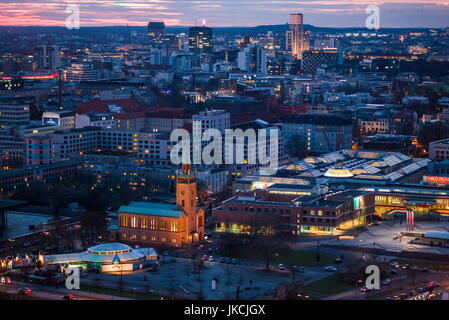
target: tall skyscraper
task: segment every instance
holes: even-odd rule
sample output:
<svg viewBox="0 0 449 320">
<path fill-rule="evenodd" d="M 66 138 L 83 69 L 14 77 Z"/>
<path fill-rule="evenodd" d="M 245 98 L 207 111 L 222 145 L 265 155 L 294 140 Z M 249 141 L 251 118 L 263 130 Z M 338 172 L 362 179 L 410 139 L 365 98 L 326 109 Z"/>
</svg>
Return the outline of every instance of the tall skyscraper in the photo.
<svg viewBox="0 0 449 320">
<path fill-rule="evenodd" d="M 157 37 L 157 38 L 165 35 L 166 31 L 166 28 L 164 22 L 150 22 L 149 21 L 147 31 L 148 29 L 148 35 L 151 37 Z"/>
<path fill-rule="evenodd" d="M 254 73 L 267 73 L 267 59 L 266 50 L 260 46 L 255 44 L 248 44 L 243 50 L 238 53 L 238 67 L 243 71 Z"/>
<path fill-rule="evenodd" d="M 189 52 L 202 57 L 207 57 L 211 54 L 213 46 L 212 39 L 213 33 L 212 28 L 204 26 L 199 27 L 189 27 Z"/>
<path fill-rule="evenodd" d="M 40 45 L 37 49 L 37 57 L 38 67 L 41 69 L 49 69 L 53 71 L 56 71 L 61 65 L 61 54 L 58 46 L 54 45 Z"/>
<path fill-rule="evenodd" d="M 292 56 L 296 59 L 301 59 L 304 48 L 304 41 L 303 18 L 303 14 L 298 13 L 296 14 L 290 14 L 290 29 L 286 33 L 286 49 L 291 51 Z"/>
</svg>

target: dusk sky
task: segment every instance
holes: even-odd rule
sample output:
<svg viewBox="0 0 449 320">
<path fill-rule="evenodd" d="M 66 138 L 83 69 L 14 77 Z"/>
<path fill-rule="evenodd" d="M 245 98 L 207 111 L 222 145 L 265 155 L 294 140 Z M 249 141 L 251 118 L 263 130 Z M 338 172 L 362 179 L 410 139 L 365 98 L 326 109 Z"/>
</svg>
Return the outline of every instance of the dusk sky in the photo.
<svg viewBox="0 0 449 320">
<path fill-rule="evenodd" d="M 250 26 L 288 23 L 289 13 L 300 12 L 304 14 L 304 23 L 324 27 L 364 27 L 366 18 L 365 9 L 369 4 L 377 4 L 380 8 L 381 14 L 380 19 L 381 27 L 449 27 L 449 0 L 393 0 L 389 1 L 365 0 L 308 0 L 304 1 L 286 0 L 196 0 L 192 1 L 182 0 L 100 0 L 94 1 L 80 0 L 76 1 L 46 0 L 0 0 L 0 25 L 23 25 L 64 26 L 67 15 L 65 11 L 68 4 L 74 4 L 79 6 L 81 27 L 86 26 L 132 25 L 139 26 L 146 26 L 149 21 L 163 21 L 168 25 L 179 25 L 188 26 L 195 25 L 197 21 L 205 19 L 208 26 L 216 27 L 223 26 Z"/>
</svg>

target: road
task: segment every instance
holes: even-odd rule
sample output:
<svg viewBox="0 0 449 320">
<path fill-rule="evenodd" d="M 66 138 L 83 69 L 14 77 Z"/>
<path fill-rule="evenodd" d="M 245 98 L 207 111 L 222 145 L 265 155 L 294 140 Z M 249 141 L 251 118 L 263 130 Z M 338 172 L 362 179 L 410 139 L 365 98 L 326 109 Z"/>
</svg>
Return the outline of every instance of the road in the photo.
<svg viewBox="0 0 449 320">
<path fill-rule="evenodd" d="M 449 273 L 442 272 L 431 271 L 427 273 L 417 273 L 414 282 L 410 275 L 404 272 L 396 277 L 392 277 L 392 283 L 388 285 L 381 285 L 380 290 L 373 290 L 365 293 L 360 291 L 360 286 L 359 288 L 343 292 L 326 298 L 326 300 L 362 300 L 377 299 L 385 299 L 387 296 L 390 297 L 403 293 L 407 293 L 420 287 L 424 287 L 431 281 L 440 283 L 440 289 L 445 290 L 449 289 Z"/>
<path fill-rule="evenodd" d="M 0 284 L 0 292 L 16 295 L 18 296 L 18 290 L 21 288 L 30 288 L 32 291 L 29 296 L 19 296 L 22 298 L 38 299 L 47 300 L 62 300 L 64 295 L 71 294 L 74 296 L 74 300 L 127 300 L 129 299 L 114 296 L 92 293 L 76 290 L 69 290 L 63 287 L 59 288 L 54 288 L 54 287 L 35 284 L 24 282 L 13 281 L 13 284 Z"/>
</svg>

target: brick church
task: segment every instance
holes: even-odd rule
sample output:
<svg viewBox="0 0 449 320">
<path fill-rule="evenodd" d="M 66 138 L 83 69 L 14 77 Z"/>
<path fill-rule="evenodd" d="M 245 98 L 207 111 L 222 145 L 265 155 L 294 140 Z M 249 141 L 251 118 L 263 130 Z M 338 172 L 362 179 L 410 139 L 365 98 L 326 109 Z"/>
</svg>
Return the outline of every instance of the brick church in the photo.
<svg viewBox="0 0 449 320">
<path fill-rule="evenodd" d="M 182 165 L 182 172 L 177 171 L 176 192 L 176 204 L 171 204 L 147 202 L 132 202 L 126 206 L 121 206 L 118 211 L 118 228 L 116 238 L 121 241 L 130 243 L 168 247 L 184 247 L 201 241 L 204 237 L 204 210 L 197 207 L 197 181 L 196 172 L 192 172 L 191 165 Z"/>
</svg>

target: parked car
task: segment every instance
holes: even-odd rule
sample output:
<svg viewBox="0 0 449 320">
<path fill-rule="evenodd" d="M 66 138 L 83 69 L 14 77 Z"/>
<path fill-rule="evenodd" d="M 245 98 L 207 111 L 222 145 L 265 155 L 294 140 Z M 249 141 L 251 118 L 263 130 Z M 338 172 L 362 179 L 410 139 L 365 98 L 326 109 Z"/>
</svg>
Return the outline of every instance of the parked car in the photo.
<svg viewBox="0 0 449 320">
<path fill-rule="evenodd" d="M 326 266 L 325 269 L 326 271 L 331 272 L 336 272 L 337 270 L 338 269 L 332 266 Z"/>
<path fill-rule="evenodd" d="M 420 293 L 426 292 L 424 291 L 427 291 L 423 288 L 421 287 L 416 290 Z"/>
<path fill-rule="evenodd" d="M 418 294 L 415 290 L 411 290 L 409 293 L 409 296 L 413 296 L 412 297 L 417 295 Z"/>
<path fill-rule="evenodd" d="M 283 264 L 279 264 L 278 268 L 280 269 L 278 270 L 285 270 L 285 266 Z"/>
<path fill-rule="evenodd" d="M 236 264 L 238 264 L 238 260 L 236 258 L 232 258 L 231 263 L 235 265 Z"/>
<path fill-rule="evenodd" d="M 405 300 L 408 296 L 409 295 L 405 293 L 401 293 L 400 296 L 401 300 Z"/>
<path fill-rule="evenodd" d="M 208 260 L 208 256 L 207 255 L 203 255 L 202 260 L 203 261 L 207 261 Z"/>
<path fill-rule="evenodd" d="M 382 281 L 383 286 L 384 285 L 387 285 L 391 283 L 392 282 L 391 279 L 386 279 Z"/>
<path fill-rule="evenodd" d="M 225 261 L 225 263 L 230 264 L 232 262 L 231 258 L 226 258 Z"/>
<path fill-rule="evenodd" d="M 225 263 L 225 258 L 224 257 L 220 257 L 219 260 L 220 263 Z"/>
<path fill-rule="evenodd" d="M 18 289 L 18 294 L 21 295 L 28 295 L 30 294 L 32 290 L 29 288 L 22 288 Z"/>
<path fill-rule="evenodd" d="M 211 262 L 215 261 L 215 258 L 213 256 L 209 256 L 209 261 Z"/>
<path fill-rule="evenodd" d="M 208 251 L 209 254 L 212 253 L 213 249 L 212 251 L 212 248 L 209 248 Z"/>
</svg>

